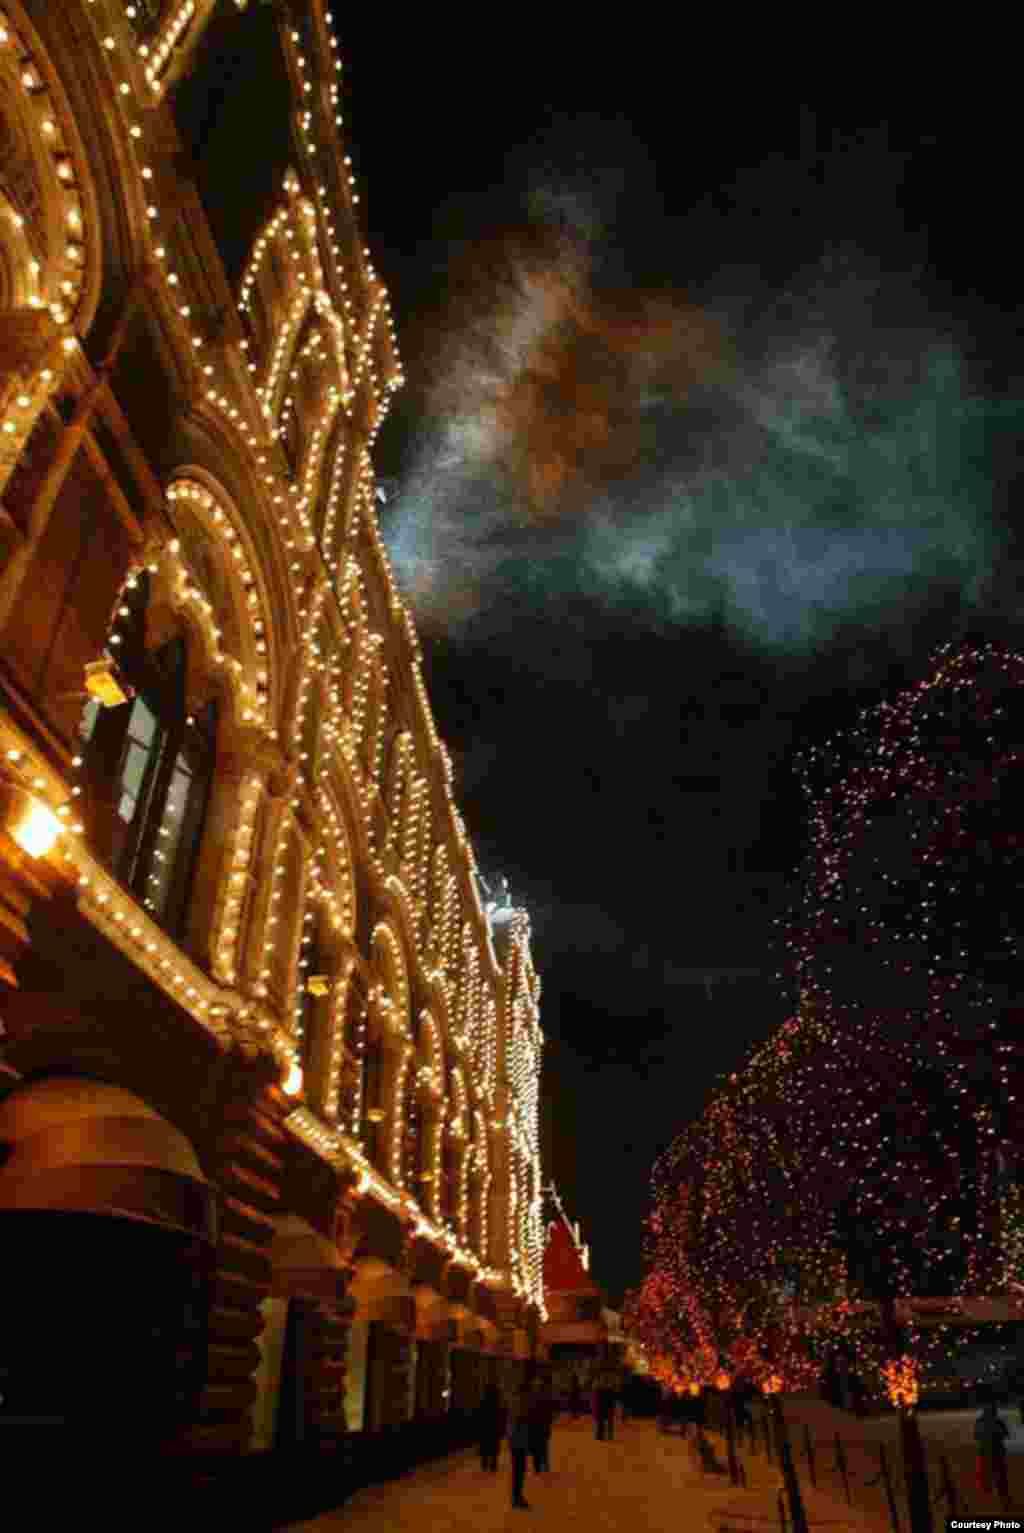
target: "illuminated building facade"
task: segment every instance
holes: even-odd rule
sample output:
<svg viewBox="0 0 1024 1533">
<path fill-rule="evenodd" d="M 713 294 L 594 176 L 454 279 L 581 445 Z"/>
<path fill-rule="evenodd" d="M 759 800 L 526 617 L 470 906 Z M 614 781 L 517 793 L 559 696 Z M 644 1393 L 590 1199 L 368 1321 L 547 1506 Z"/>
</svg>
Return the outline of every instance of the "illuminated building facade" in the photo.
<svg viewBox="0 0 1024 1533">
<path fill-rule="evenodd" d="M 61 1390 L 61 1417 L 103 1420 L 102 1401 L 170 1450 L 246 1452 L 438 1418 L 473 1405 L 492 1359 L 530 1356 L 543 1304 L 537 1097 L 542 1040 L 526 913 L 482 908 L 471 846 L 452 796 L 452 764 L 432 722 L 415 628 L 394 582 L 378 529 L 371 448 L 402 376 L 385 291 L 357 232 L 357 191 L 343 142 L 338 41 L 324 0 L 265 6 L 227 0 L 1 0 L 0 37 L 0 1211 L 6 1270 L 25 1318 L 0 1410 L 44 1415 L 50 1366 L 91 1381 L 89 1399 Z"/>
</svg>

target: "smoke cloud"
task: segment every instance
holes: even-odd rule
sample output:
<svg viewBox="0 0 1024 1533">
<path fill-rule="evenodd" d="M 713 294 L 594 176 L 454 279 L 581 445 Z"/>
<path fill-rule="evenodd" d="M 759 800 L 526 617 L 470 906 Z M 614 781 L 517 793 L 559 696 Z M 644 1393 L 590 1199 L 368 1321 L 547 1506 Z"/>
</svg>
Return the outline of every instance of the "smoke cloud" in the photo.
<svg viewBox="0 0 1024 1533">
<path fill-rule="evenodd" d="M 578 193 L 534 198 L 551 216 L 541 228 L 478 243 L 453 263 L 443 337 L 430 354 L 426 415 L 412 464 L 382 518 L 393 564 L 422 624 L 453 633 L 502 599 L 546 611 L 577 595 L 657 629 L 719 621 L 759 648 L 795 651 L 813 648 L 849 624 L 879 626 L 941 588 L 978 607 L 1006 542 L 995 504 L 993 445 L 997 433 L 1020 430 L 1022 408 L 972 393 L 958 348 L 938 325 L 893 326 L 885 282 L 856 251 L 835 252 L 783 292 L 769 293 L 751 276 L 742 295 L 692 302 L 684 291 L 617 289 L 600 277 L 601 221 L 580 212 Z"/>
</svg>

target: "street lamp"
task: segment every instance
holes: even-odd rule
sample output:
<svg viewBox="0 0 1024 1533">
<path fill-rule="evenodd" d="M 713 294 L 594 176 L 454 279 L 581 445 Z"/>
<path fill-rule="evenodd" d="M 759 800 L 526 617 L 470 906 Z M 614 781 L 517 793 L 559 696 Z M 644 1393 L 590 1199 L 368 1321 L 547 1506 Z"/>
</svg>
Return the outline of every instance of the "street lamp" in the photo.
<svg viewBox="0 0 1024 1533">
<path fill-rule="evenodd" d="M 65 828 L 55 813 L 12 772 L 3 769 L 0 778 L 7 791 L 0 821 L 20 850 L 33 860 L 45 857 L 51 851 Z"/>
<path fill-rule="evenodd" d="M 301 1092 L 303 1083 L 303 1072 L 301 1066 L 295 1061 L 291 1061 L 281 1088 L 286 1095 L 295 1096 Z"/>
</svg>

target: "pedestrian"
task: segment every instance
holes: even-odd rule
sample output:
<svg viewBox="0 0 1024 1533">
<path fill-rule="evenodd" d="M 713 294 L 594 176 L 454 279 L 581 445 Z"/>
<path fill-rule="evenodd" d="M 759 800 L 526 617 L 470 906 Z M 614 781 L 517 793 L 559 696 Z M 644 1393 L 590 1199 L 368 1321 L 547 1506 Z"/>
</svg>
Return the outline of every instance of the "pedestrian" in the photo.
<svg viewBox="0 0 1024 1533">
<path fill-rule="evenodd" d="M 736 1387 L 733 1393 L 734 1416 L 735 1426 L 738 1434 L 745 1432 L 749 1433 L 751 1428 L 750 1399 L 749 1385 L 742 1380 Z"/>
<path fill-rule="evenodd" d="M 1009 1499 L 1006 1449 L 1007 1427 L 998 1413 L 994 1400 L 989 1400 L 976 1419 L 974 1436 L 978 1444 L 977 1481 L 979 1491 L 990 1492 L 994 1477 L 1000 1497 L 1005 1501 Z"/>
<path fill-rule="evenodd" d="M 491 1383 L 485 1392 L 477 1411 L 477 1434 L 480 1452 L 482 1470 L 492 1472 L 497 1471 L 501 1443 L 506 1431 L 508 1412 L 496 1384 Z"/>
<path fill-rule="evenodd" d="M 514 1395 L 508 1417 L 508 1436 L 512 1461 L 512 1506 L 517 1509 L 530 1509 L 523 1493 L 529 1447 L 529 1432 L 530 1392 L 524 1381 Z"/>
<path fill-rule="evenodd" d="M 614 1436 L 614 1415 L 616 1390 L 615 1386 L 616 1382 L 611 1373 L 606 1371 L 598 1375 L 595 1393 L 595 1412 L 596 1428 L 595 1435 L 597 1440 L 612 1440 Z"/>
<path fill-rule="evenodd" d="M 546 1381 L 539 1375 L 534 1384 L 531 1396 L 529 1414 L 529 1449 L 535 1473 L 546 1472 L 550 1469 L 549 1459 L 550 1441 L 555 1411 L 554 1403 Z"/>
</svg>

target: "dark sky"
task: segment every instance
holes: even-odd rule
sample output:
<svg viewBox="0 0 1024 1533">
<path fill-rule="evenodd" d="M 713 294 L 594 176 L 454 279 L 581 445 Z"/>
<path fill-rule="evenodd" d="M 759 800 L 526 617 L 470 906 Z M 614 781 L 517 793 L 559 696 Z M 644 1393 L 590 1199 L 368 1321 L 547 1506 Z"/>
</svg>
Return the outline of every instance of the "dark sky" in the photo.
<svg viewBox="0 0 1024 1533">
<path fill-rule="evenodd" d="M 650 1162 L 728 1070 L 788 1013 L 776 922 L 790 899 L 805 832 L 792 755 L 922 669 L 931 646 L 968 626 L 1013 631 L 1020 317 L 1012 222 L 1015 132 L 997 89 L 961 115 L 942 85 L 863 83 L 848 101 L 826 80 L 815 100 L 776 76 L 754 93 L 719 68 L 714 50 L 625 37 L 621 26 L 581 42 L 580 28 L 505 36 L 470 63 L 467 37 L 380 11 L 343 29 L 345 112 L 372 255 L 389 286 L 408 383 L 377 448 L 389 502 L 380 511 L 397 573 L 420 620 L 436 719 L 455 761 L 458 797 L 485 876 L 503 874 L 531 914 L 543 991 L 545 1168 L 591 1241 L 594 1273 L 617 1301 L 637 1277 Z"/>
</svg>

